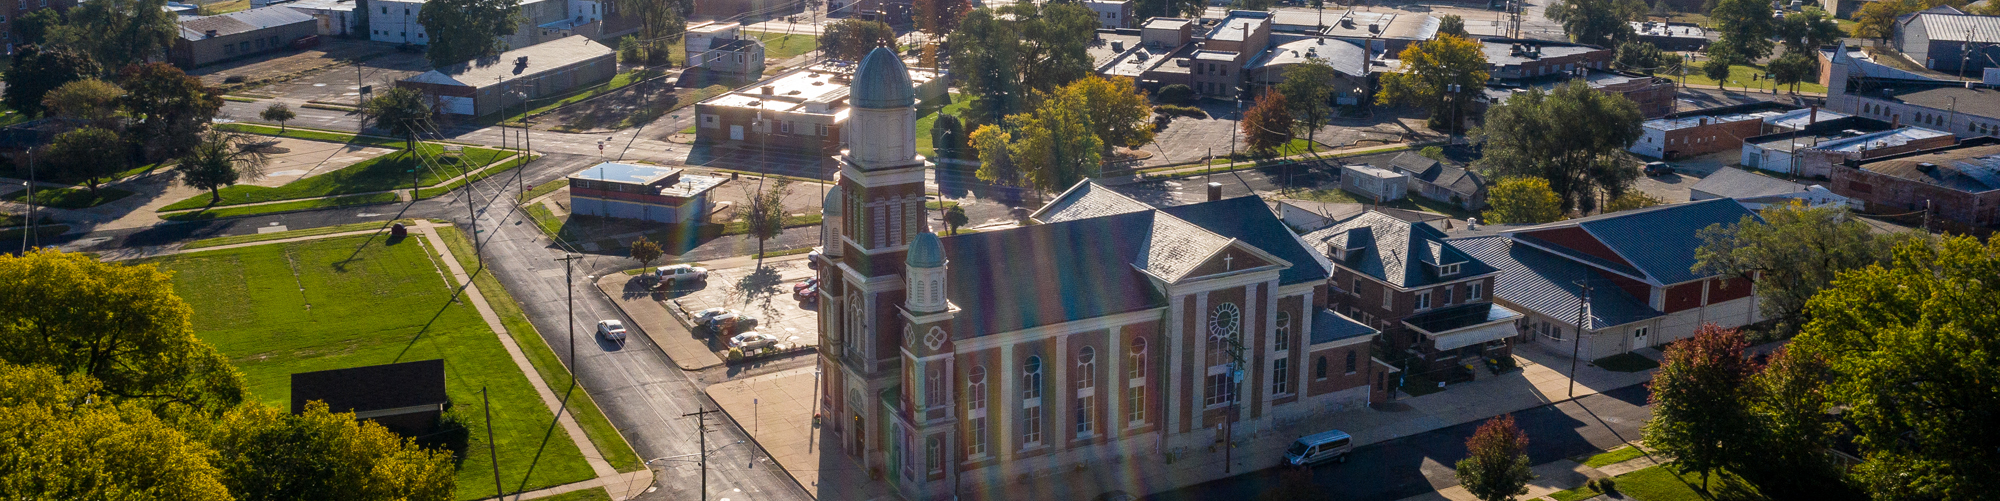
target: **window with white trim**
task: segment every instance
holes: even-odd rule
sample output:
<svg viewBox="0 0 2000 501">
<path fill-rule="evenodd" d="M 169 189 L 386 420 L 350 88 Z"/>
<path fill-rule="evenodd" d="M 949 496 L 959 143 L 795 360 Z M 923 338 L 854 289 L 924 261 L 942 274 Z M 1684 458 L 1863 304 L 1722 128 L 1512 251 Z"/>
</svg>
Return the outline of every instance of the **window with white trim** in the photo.
<svg viewBox="0 0 2000 501">
<path fill-rule="evenodd" d="M 1423 310 L 1431 308 L 1431 291 L 1425 291 L 1415 294 L 1414 299 L 1414 304 L 1413 308 L 1416 310 Z"/>
<path fill-rule="evenodd" d="M 1459 263 L 1450 264 L 1439 266 L 1439 276 L 1450 276 L 1458 274 L 1461 268 L 1461 264 Z"/>
<path fill-rule="evenodd" d="M 1289 359 L 1283 358 L 1274 359 L 1272 365 L 1273 369 L 1272 382 L 1273 380 L 1272 395 L 1282 395 L 1290 393 L 1288 367 L 1287 367 Z"/>
<path fill-rule="evenodd" d="M 1483 282 L 1472 282 L 1467 284 L 1466 302 L 1475 301 L 1483 299 Z"/>
<path fill-rule="evenodd" d="M 968 403 L 969 435 L 966 439 L 967 456 L 975 458 L 986 455 L 986 424 L 987 416 L 986 371 L 983 366 L 974 366 L 969 372 L 967 379 L 966 399 Z"/>
<path fill-rule="evenodd" d="M 1022 398 L 1023 412 L 1022 441 L 1024 447 L 1040 446 L 1042 439 L 1041 399 L 1042 393 L 1042 362 L 1038 356 L 1029 356 L 1023 365 L 1022 384 Z"/>
<path fill-rule="evenodd" d="M 1146 374 L 1147 370 L 1146 341 L 1143 337 L 1133 338 L 1128 356 L 1128 382 L 1127 386 L 1128 422 L 1132 425 L 1144 424 L 1146 417 Z"/>
<path fill-rule="evenodd" d="M 1290 344 L 1289 336 L 1291 319 L 1288 312 L 1278 312 L 1276 315 L 1276 333 L 1273 343 L 1273 349 L 1280 352 L 1287 351 Z"/>
</svg>

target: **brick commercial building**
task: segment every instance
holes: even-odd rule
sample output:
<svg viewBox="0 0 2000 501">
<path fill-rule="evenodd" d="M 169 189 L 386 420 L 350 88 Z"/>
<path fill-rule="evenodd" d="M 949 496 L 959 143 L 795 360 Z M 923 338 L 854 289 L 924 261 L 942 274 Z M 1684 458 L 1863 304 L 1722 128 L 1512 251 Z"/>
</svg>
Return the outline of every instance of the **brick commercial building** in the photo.
<svg viewBox="0 0 2000 501">
<path fill-rule="evenodd" d="M 1775 111 L 1758 113 L 1736 113 L 1721 115 L 1702 115 L 1648 120 L 1642 124 L 1642 137 L 1627 150 L 1645 157 L 1670 160 L 1724 151 L 1740 150 L 1744 139 L 1761 135 L 1765 116 L 1775 115 Z"/>
<path fill-rule="evenodd" d="M 1880 212 L 1903 212 L 1929 210 L 1934 217 L 1974 226 L 1992 227 L 2000 224 L 2000 139 L 1981 138 L 1968 140 L 1958 145 L 1865 160 L 1851 160 L 1833 169 L 1832 188 L 1835 192 L 1866 204 L 1868 210 Z"/>
<path fill-rule="evenodd" d="M 662 166 L 615 163 L 606 162 L 568 175 L 571 214 L 642 220 L 673 224 L 700 224 L 706 222 L 705 217 L 713 208 L 710 192 L 729 180 L 721 177 L 689 175 L 682 169 Z"/>
<path fill-rule="evenodd" d="M 1614 53 L 1611 49 L 1589 45 L 1541 40 L 1498 38 L 1480 39 L 1492 79 L 1501 83 L 1523 84 L 1538 77 L 1571 73 L 1580 68 L 1608 69 Z"/>
<path fill-rule="evenodd" d="M 284 6 L 275 6 L 247 10 L 226 14 L 193 18 L 181 22 L 178 35 L 170 50 L 170 58 L 175 65 L 189 69 L 218 62 L 286 49 L 296 40 L 318 34 L 318 21 L 312 16 Z"/>
<path fill-rule="evenodd" d="M 484 58 L 439 68 L 398 81 L 396 86 L 415 89 L 435 99 L 439 110 L 450 115 L 484 116 L 520 106 L 527 101 L 605 82 L 617 74 L 615 51 L 586 37 L 572 37 L 504 52 L 497 57 Z"/>
<path fill-rule="evenodd" d="M 1641 21 L 1631 21 L 1630 25 L 1636 34 L 1635 41 L 1651 43 L 1663 51 L 1696 51 L 1708 46 L 1707 31 L 1697 24 L 1685 23 Z M 1642 70 L 1638 68 L 1629 68 L 1636 71 Z"/>
<path fill-rule="evenodd" d="M 853 100 L 849 85 L 857 74 L 854 66 L 835 62 L 825 62 L 780 74 L 698 103 L 693 107 L 697 117 L 696 140 L 699 144 L 736 146 L 808 153 L 834 153 L 854 139 L 841 134 L 850 119 Z M 944 95 L 946 82 L 930 70 L 907 70 L 905 79 L 915 82 L 921 100 Z"/>
<path fill-rule="evenodd" d="M 1119 471 L 1119 465 L 1158 460 L 1160 453 L 1250 439 L 1282 422 L 1298 422 L 1386 398 L 1387 367 L 1368 355 L 1375 331 L 1325 308 L 1327 265 L 1323 257 L 1297 239 L 1256 196 L 1157 208 L 1085 181 L 1030 216 L 1040 224 L 940 238 L 929 231 L 924 205 L 928 163 L 915 154 L 915 85 L 893 51 L 879 47 L 860 64 L 851 87 L 851 126 L 872 133 L 853 136 L 846 152 L 829 160 L 839 168 L 837 184 L 826 197 L 820 264 L 823 399 L 817 402 L 828 438 L 890 484 L 903 499 L 1090 499 L 1116 491 L 1141 496 L 1221 476 L 1118 477 L 1107 486 L 1062 481 L 1077 471 Z"/>
</svg>

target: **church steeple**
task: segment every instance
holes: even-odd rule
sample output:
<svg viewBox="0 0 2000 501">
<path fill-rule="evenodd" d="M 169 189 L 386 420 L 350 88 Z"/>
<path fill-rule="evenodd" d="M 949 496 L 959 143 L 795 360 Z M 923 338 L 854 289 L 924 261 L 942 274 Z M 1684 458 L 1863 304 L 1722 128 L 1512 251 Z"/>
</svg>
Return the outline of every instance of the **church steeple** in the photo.
<svg viewBox="0 0 2000 501">
<path fill-rule="evenodd" d="M 947 306 L 945 287 L 946 261 L 940 240 L 934 233 L 925 232 L 919 234 L 911 244 L 905 261 L 906 269 L 907 293 L 905 305 L 910 312 L 918 315 L 945 311 Z"/>
<path fill-rule="evenodd" d="M 852 77 L 848 99 L 849 115 L 842 129 L 848 148 L 834 160 L 839 165 L 842 197 L 840 235 L 852 249 L 844 253 L 844 262 L 869 277 L 900 274 L 902 260 L 887 256 L 875 260 L 874 255 L 901 251 L 919 234 L 929 231 L 923 206 L 928 163 L 915 151 L 916 90 L 907 67 L 893 49 L 876 48 L 865 57 Z"/>
</svg>

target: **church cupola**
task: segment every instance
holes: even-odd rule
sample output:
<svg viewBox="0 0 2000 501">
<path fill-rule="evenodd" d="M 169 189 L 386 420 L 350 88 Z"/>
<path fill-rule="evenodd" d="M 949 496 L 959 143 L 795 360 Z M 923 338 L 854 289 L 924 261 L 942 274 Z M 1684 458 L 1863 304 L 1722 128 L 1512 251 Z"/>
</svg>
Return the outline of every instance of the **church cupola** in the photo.
<svg viewBox="0 0 2000 501">
<path fill-rule="evenodd" d="M 840 241 L 842 228 L 842 207 L 844 200 L 841 188 L 837 184 L 827 190 L 824 195 L 821 238 L 822 252 L 825 257 L 831 259 L 838 259 L 842 254 L 843 245 Z"/>
<path fill-rule="evenodd" d="M 848 141 L 848 156 L 865 169 L 889 168 L 919 161 L 915 149 L 915 116 L 916 92 L 907 68 L 895 51 L 885 47 L 877 47 L 865 57 L 852 77 L 849 96 L 850 116 L 843 135 Z"/>
<path fill-rule="evenodd" d="M 917 234 L 910 244 L 906 259 L 906 274 L 907 285 L 906 308 L 914 314 L 943 312 L 948 308 L 945 290 L 946 261 L 940 240 L 934 233 L 923 232 Z"/>
</svg>

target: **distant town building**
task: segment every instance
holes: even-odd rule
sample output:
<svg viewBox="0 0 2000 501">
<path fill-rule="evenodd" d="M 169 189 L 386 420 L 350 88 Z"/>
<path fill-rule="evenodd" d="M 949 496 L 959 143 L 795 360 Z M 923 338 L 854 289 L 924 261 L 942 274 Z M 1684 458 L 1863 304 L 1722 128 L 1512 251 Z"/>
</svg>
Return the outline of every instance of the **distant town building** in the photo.
<svg viewBox="0 0 2000 501">
<path fill-rule="evenodd" d="M 1985 68 L 2000 64 L 2000 16 L 1986 16 L 1972 15 L 1948 5 L 1941 5 L 1898 18 L 1894 27 L 1894 42 L 1897 50 L 1930 69 L 1964 75 L 1977 75 Z"/>
<path fill-rule="evenodd" d="M 1323 250 L 1334 267 L 1329 282 L 1330 308 L 1382 332 L 1376 350 L 1406 370 L 1439 381 L 1456 379 L 1449 374 L 1470 365 L 1483 371 L 1486 358 L 1510 358 L 1521 313 L 1493 303 L 1496 269 L 1445 242 L 1446 234 L 1429 224 L 1408 221 L 1371 211 L 1299 237 L 1309 245 Z"/>
<path fill-rule="evenodd" d="M 725 80 L 733 85 L 761 79 L 765 68 L 765 48 L 760 40 L 741 37 L 741 25 L 731 22 L 706 22 L 689 27 L 683 39 L 684 48 L 689 67 L 703 68 L 715 79 Z M 708 84 L 708 79 L 690 79 L 684 73 L 682 85 L 688 87 L 689 81 L 698 80 Z"/>
<path fill-rule="evenodd" d="M 1802 184 L 1735 168 L 1725 167 L 1715 171 L 1690 188 L 1690 202 L 1722 198 L 1734 199 L 1747 209 L 1756 211 L 1770 205 L 1801 203 L 1811 206 L 1830 206 L 1861 209 L 1859 204 L 1822 186 Z"/>
<path fill-rule="evenodd" d="M 1379 204 L 1401 199 L 1406 196 L 1409 176 L 1389 169 L 1377 168 L 1370 164 L 1342 165 L 1340 184 L 1341 189 L 1359 196 L 1369 202 Z"/>
<path fill-rule="evenodd" d="M 1100 29 L 1116 29 L 1132 27 L 1137 20 L 1134 15 L 1134 7 L 1133 2 L 1126 0 L 1088 0 L 1081 3 L 1096 14 Z"/>
<path fill-rule="evenodd" d="M 322 401 L 332 413 L 354 413 L 355 419 L 372 421 L 405 437 L 423 436 L 433 432 L 441 415 L 451 403 L 447 391 L 446 363 L 441 359 L 427 360 L 292 374 L 290 411 L 294 414 L 304 413 L 309 403 Z"/>
<path fill-rule="evenodd" d="M 1266 51 L 1248 64 L 1245 69 L 1250 74 L 1248 83 L 1254 94 L 1260 94 L 1284 81 L 1288 70 L 1310 60 L 1319 60 L 1334 68 L 1335 76 L 1330 82 L 1336 105 L 1360 105 L 1373 99 L 1373 75 L 1366 50 L 1357 45 L 1339 40 L 1326 38 L 1302 38 L 1280 44 Z"/>
<path fill-rule="evenodd" d="M 841 134 L 850 116 L 853 97 L 849 90 L 856 66 L 840 62 L 824 62 L 783 73 L 698 103 L 693 107 L 697 118 L 696 139 L 700 144 L 735 145 L 778 150 L 833 154 L 844 144 L 851 144 L 854 139 Z M 946 82 L 931 71 L 910 69 L 907 79 L 917 83 L 917 92 L 926 99 L 944 95 Z"/>
<path fill-rule="evenodd" d="M 1777 102 L 1759 102 L 1749 104 L 1677 113 L 1642 122 L 1642 137 L 1628 147 L 1628 151 L 1645 157 L 1669 160 L 1717 152 L 1739 150 L 1745 139 L 1766 134 L 1767 121 L 1784 116 L 1797 107 Z M 1815 122 L 1817 116 L 1806 118 Z"/>
<path fill-rule="evenodd" d="M 1741 148 L 1741 163 L 1748 167 L 1811 178 L 1826 179 L 1832 175 L 1832 168 L 1850 159 L 1861 160 L 1951 145 L 1958 141 L 1950 133 L 1912 126 L 1898 127 L 1871 119 L 1851 118 L 1829 122 L 1825 126 L 1811 127 L 1800 131 L 1759 136 L 1745 140 Z"/>
<path fill-rule="evenodd" d="M 1707 31 L 1695 23 L 1684 23 L 1643 21 L 1633 21 L 1629 23 L 1636 34 L 1635 41 L 1651 43 L 1663 51 L 1699 51 L 1708 44 Z M 1635 67 L 1629 70 L 1640 70 Z"/>
<path fill-rule="evenodd" d="M 581 35 L 597 39 L 604 35 L 604 18 L 607 13 L 607 6 L 602 2 L 590 0 L 567 0 L 567 17 L 538 25 L 539 35 L 537 42 L 552 40 L 574 35 Z"/>
<path fill-rule="evenodd" d="M 1394 170 L 1408 175 L 1409 190 L 1425 198 L 1454 205 L 1469 212 L 1485 209 L 1489 183 L 1484 176 L 1460 166 L 1430 158 L 1414 152 L 1404 152 L 1396 156 L 1389 164 Z"/>
<path fill-rule="evenodd" d="M 672 224 L 703 224 L 714 206 L 710 198 L 713 189 L 727 182 L 727 178 L 686 174 L 684 169 L 662 166 L 606 162 L 584 169 L 568 175 L 571 214 L 639 220 Z"/>
<path fill-rule="evenodd" d="M 1480 40 L 1492 79 L 1501 83 L 1520 84 L 1543 76 L 1573 74 L 1579 68 L 1607 69 L 1613 57 L 1613 50 L 1590 45 L 1542 40 L 1498 38 L 1485 38 Z"/>
<path fill-rule="evenodd" d="M 1951 133 L 1960 138 L 1985 137 L 2000 137 L 2000 91 L 1990 84 L 1958 81 L 1941 81 L 1900 71 L 1890 74 L 1879 64 L 1853 59 L 1850 52 L 1841 47 L 1827 55 L 1828 89 L 1827 107 L 1844 113 L 1893 123 L 1919 126 Z"/>
<path fill-rule="evenodd" d="M 1408 46 L 1436 38 L 1441 22 L 1436 16 L 1395 11 L 1379 12 L 1360 10 L 1349 7 L 1343 11 L 1327 13 L 1325 27 L 1318 30 L 1316 34 L 1357 44 L 1365 48 L 1371 56 L 1395 58 Z M 1319 14 L 1296 11 L 1283 11 L 1278 15 L 1281 27 L 1284 22 L 1300 22 L 1309 19 L 1319 22 Z"/>
<path fill-rule="evenodd" d="M 1862 202 L 1872 211 L 1891 212 L 1930 211 L 1934 217 L 1967 225 L 1988 227 L 2000 225 L 2000 139 L 1976 137 L 1952 146 L 1870 159 L 1850 160 L 1833 170 L 1832 188 L 1835 192 Z"/>
<path fill-rule="evenodd" d="M 314 17 L 283 6 L 273 6 L 219 15 L 193 18 L 180 22 L 178 35 L 169 51 L 169 55 L 174 64 L 186 69 L 288 48 L 294 41 L 317 34 L 317 22 Z"/>
<path fill-rule="evenodd" d="M 419 21 L 421 9 L 426 0 L 369 0 L 369 12 L 364 14 L 370 29 L 369 40 L 401 44 L 428 45 L 430 41 L 428 34 Z M 500 38 L 507 47 L 519 48 L 534 45 L 548 40 L 542 36 L 541 26 L 571 18 L 568 0 L 516 0 L 523 20 L 514 33 Z M 555 39 L 568 35 L 550 31 Z"/>
<path fill-rule="evenodd" d="M 435 98 L 442 113 L 483 117 L 522 104 L 527 101 L 605 82 L 617 74 L 615 50 L 584 37 L 574 37 L 507 51 L 496 57 L 483 58 L 438 68 L 398 81 L 396 86 L 415 89 Z"/>
<path fill-rule="evenodd" d="M 1196 93 L 1208 97 L 1231 100 L 1238 99 L 1242 89 L 1245 75 L 1243 69 L 1252 59 L 1269 46 L 1272 25 L 1270 12 L 1233 10 L 1207 33 L 1200 49 L 1193 53 L 1190 62 L 1191 86 Z"/>
<path fill-rule="evenodd" d="M 356 6 L 354 0 L 295 0 L 297 1 L 276 2 L 272 4 L 290 8 L 311 16 L 316 20 L 317 34 L 323 36 L 346 36 L 360 32 L 360 16 L 355 12 Z"/>
</svg>

